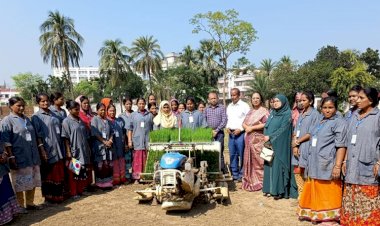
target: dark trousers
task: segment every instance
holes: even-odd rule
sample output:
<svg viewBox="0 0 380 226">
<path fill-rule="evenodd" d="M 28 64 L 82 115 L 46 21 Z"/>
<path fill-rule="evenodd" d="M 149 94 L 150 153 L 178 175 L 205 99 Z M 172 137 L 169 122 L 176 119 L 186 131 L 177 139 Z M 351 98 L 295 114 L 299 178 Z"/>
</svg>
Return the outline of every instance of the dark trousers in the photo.
<svg viewBox="0 0 380 226">
<path fill-rule="evenodd" d="M 225 168 L 224 151 L 224 141 L 225 135 L 223 130 L 222 130 L 218 132 L 214 138 L 214 141 L 219 141 L 221 144 L 221 150 L 220 154 L 221 160 L 221 168 L 222 172 L 225 172 Z"/>
<path fill-rule="evenodd" d="M 228 144 L 230 156 L 230 166 L 232 175 L 234 180 L 237 180 L 242 178 L 243 172 L 243 168 L 244 148 L 245 144 L 244 143 L 244 137 L 245 133 L 243 132 L 236 136 L 232 134 L 229 134 L 229 142 Z"/>
</svg>

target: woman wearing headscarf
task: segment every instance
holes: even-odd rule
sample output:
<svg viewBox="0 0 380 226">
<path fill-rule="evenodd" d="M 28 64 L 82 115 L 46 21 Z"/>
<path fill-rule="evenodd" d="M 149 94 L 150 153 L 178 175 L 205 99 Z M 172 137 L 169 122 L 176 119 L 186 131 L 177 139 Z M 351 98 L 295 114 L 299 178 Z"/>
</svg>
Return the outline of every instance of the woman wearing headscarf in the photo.
<svg viewBox="0 0 380 226">
<path fill-rule="evenodd" d="M 89 100 L 89 98 L 83 95 L 79 95 L 75 100 L 78 104 L 79 102 L 80 108 L 79 117 L 86 127 L 88 133 L 91 134 L 91 121 L 95 115 L 92 111 L 91 106 Z M 90 163 L 88 164 L 87 171 L 88 178 L 87 176 L 87 182 L 88 190 L 91 191 L 92 189 L 91 185 L 93 181 L 92 170 L 93 172 L 93 159 L 91 155 L 90 158 Z M 90 138 L 89 142 L 91 147 L 92 145 L 92 138 Z"/>
<path fill-rule="evenodd" d="M 163 128 L 174 128 L 177 124 L 177 118 L 172 111 L 170 105 L 168 101 L 162 101 L 160 104 L 159 111 L 157 115 L 158 116 L 155 116 L 153 120 L 154 126 L 154 130 L 157 130 Z"/>
<path fill-rule="evenodd" d="M 106 109 L 105 108 L 107 114 L 108 111 L 108 107 L 109 109 L 110 105 L 113 105 L 113 100 L 110 98 L 102 98 L 101 101 L 102 105 L 103 103 L 104 105 Z"/>
<path fill-rule="evenodd" d="M 274 159 L 270 162 L 264 161 L 264 171 L 263 192 L 265 196 L 273 196 L 275 200 L 283 198 L 297 198 L 297 186 L 296 188 L 294 177 L 290 168 L 291 164 L 291 147 L 292 123 L 291 110 L 287 98 L 281 94 L 277 94 L 274 99 L 274 109 L 271 113 L 265 125 L 264 129 L 265 141 L 269 143 L 273 149 L 274 153 Z"/>
</svg>

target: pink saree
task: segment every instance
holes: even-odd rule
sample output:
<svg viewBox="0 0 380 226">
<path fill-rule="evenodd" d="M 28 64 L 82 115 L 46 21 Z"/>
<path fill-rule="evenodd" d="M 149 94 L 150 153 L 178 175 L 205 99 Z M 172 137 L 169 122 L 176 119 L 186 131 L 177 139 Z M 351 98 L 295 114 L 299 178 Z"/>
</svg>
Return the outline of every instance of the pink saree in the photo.
<svg viewBox="0 0 380 226">
<path fill-rule="evenodd" d="M 257 191 L 262 189 L 263 185 L 263 178 L 264 170 L 263 168 L 264 164 L 264 160 L 260 157 L 260 153 L 263 147 L 264 143 L 264 138 L 263 131 L 257 131 L 258 130 L 246 134 L 245 139 L 244 162 L 243 168 L 244 172 L 242 180 L 242 189 L 249 191 Z M 244 122 L 246 125 L 251 126 L 260 124 L 264 124 L 267 120 L 269 113 L 267 109 L 263 107 L 256 110 L 254 109 L 250 110 L 245 119 Z"/>
</svg>

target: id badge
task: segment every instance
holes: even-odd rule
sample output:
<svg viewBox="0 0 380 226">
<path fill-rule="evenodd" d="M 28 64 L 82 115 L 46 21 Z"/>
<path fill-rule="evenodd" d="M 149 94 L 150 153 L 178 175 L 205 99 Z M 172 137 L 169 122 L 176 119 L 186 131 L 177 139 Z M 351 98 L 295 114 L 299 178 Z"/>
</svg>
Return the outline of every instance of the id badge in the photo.
<svg viewBox="0 0 380 226">
<path fill-rule="evenodd" d="M 189 122 L 192 123 L 194 122 L 194 120 L 193 116 L 189 116 Z"/>
<path fill-rule="evenodd" d="M 119 137 L 119 132 L 117 131 L 115 131 L 115 137 Z"/>
<path fill-rule="evenodd" d="M 140 125 L 141 128 L 144 128 L 145 126 L 145 122 L 141 122 Z"/>
<path fill-rule="evenodd" d="M 56 129 L 56 133 L 59 134 L 60 134 L 60 129 L 57 125 L 55 128 Z"/>
<path fill-rule="evenodd" d="M 357 135 L 355 133 L 353 136 L 352 134 L 351 144 L 356 144 Z"/>
<path fill-rule="evenodd" d="M 317 139 L 318 138 L 314 137 L 312 139 L 312 147 L 316 147 L 317 143 Z"/>
<path fill-rule="evenodd" d="M 102 133 L 102 138 L 105 139 L 107 138 L 107 134 L 104 130 Z"/>
<path fill-rule="evenodd" d="M 300 135 L 300 130 L 297 130 L 296 133 L 296 134 L 297 139 Z"/>
<path fill-rule="evenodd" d="M 28 130 L 26 133 L 26 141 L 30 141 L 28 142 L 32 141 L 32 137 L 30 132 Z"/>
</svg>

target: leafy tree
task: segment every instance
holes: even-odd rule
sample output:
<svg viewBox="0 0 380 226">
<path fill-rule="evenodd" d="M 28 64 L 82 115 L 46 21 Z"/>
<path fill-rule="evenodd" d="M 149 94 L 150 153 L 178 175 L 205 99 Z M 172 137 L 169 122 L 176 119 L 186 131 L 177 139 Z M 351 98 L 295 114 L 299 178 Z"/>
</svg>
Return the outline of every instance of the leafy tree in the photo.
<svg viewBox="0 0 380 226">
<path fill-rule="evenodd" d="M 48 15 L 48 19 L 41 24 L 40 28 L 41 34 L 39 38 L 41 46 L 41 53 L 44 63 L 48 63 L 50 61 L 51 67 L 64 68 L 67 75 L 70 75 L 69 70 L 69 65 L 75 66 L 79 66 L 79 61 L 82 55 L 81 47 L 84 41 L 83 37 L 75 30 L 74 20 L 70 18 L 60 14 L 59 11 L 54 11 L 56 12 L 49 11 Z M 70 80 L 69 92 L 72 93 L 72 85 Z"/>
<path fill-rule="evenodd" d="M 152 93 L 152 80 L 151 76 L 157 72 L 161 70 L 161 62 L 164 57 L 157 40 L 152 37 L 154 36 L 144 36 L 138 38 L 132 43 L 132 47 L 130 50 L 131 55 L 134 60 L 136 60 L 135 64 L 135 68 L 137 72 L 141 73 L 144 75 L 148 75 L 149 81 L 149 89 Z"/>
<path fill-rule="evenodd" d="M 332 88 L 336 90 L 339 95 L 340 100 L 343 101 L 347 100 L 349 89 L 355 85 L 367 86 L 373 84 L 377 78 L 366 71 L 366 64 L 355 58 L 353 59 L 353 65 L 349 69 L 342 67 L 337 68 L 331 75 L 331 80 Z"/>
<path fill-rule="evenodd" d="M 367 48 L 365 52 L 364 52 L 360 55 L 360 59 L 366 63 L 368 65 L 367 72 L 379 79 L 380 77 L 380 65 L 379 50 L 374 50 L 370 48 Z"/>
<path fill-rule="evenodd" d="M 256 38 L 256 32 L 251 23 L 238 19 L 239 13 L 233 9 L 223 12 L 219 11 L 196 14 L 189 22 L 194 26 L 193 33 L 206 32 L 214 42 L 215 48 L 217 51 L 222 64 L 224 81 L 223 92 L 223 98 L 224 106 L 226 103 L 227 74 L 228 70 L 228 60 L 231 54 L 238 52 L 244 54 L 248 52 L 250 46 Z"/>
<path fill-rule="evenodd" d="M 75 96 L 84 95 L 88 97 L 93 101 L 98 103 L 103 95 L 102 91 L 99 90 L 99 84 L 94 80 L 88 80 L 90 81 L 85 80 L 80 82 L 74 86 L 74 92 Z"/>
<path fill-rule="evenodd" d="M 288 98 L 292 98 L 293 94 L 300 89 L 299 84 L 299 77 L 297 72 L 298 68 L 293 62 L 290 58 L 289 59 L 283 60 L 280 61 L 275 69 L 274 69 L 270 79 L 270 88 L 271 92 L 276 93 L 282 93 L 288 97 Z"/>
<path fill-rule="evenodd" d="M 37 74 L 33 74 L 28 72 L 29 73 L 20 73 L 16 75 L 12 76 L 16 89 L 20 91 L 20 96 L 26 101 L 33 104 L 35 95 L 41 92 L 47 92 L 48 88 L 48 84 L 44 81 L 42 76 Z"/>
</svg>

